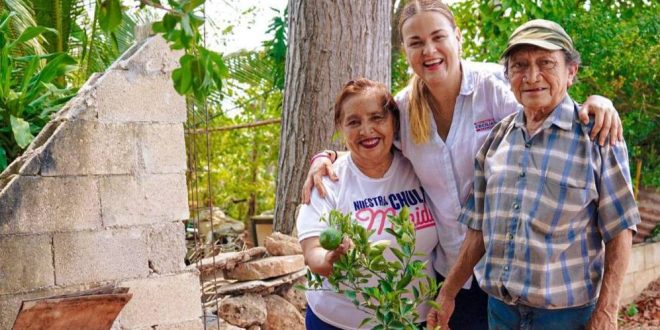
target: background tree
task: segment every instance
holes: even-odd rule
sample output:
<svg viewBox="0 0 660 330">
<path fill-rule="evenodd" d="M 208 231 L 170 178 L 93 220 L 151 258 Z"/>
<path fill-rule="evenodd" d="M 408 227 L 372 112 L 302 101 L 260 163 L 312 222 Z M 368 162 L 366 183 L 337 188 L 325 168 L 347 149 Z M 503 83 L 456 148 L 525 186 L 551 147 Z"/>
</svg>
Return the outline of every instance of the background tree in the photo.
<svg viewBox="0 0 660 330">
<path fill-rule="evenodd" d="M 294 216 L 295 210 L 300 201 L 300 191 L 308 168 L 307 163 L 313 154 L 325 148 L 342 149 L 340 141 L 332 141 L 334 126 L 332 108 L 335 96 L 346 81 L 361 76 L 388 84 L 390 80 L 390 29 L 391 1 L 312 0 L 306 1 L 289 0 L 289 39 L 286 66 L 284 102 L 278 168 L 274 230 L 290 234 L 295 222 Z"/>
</svg>

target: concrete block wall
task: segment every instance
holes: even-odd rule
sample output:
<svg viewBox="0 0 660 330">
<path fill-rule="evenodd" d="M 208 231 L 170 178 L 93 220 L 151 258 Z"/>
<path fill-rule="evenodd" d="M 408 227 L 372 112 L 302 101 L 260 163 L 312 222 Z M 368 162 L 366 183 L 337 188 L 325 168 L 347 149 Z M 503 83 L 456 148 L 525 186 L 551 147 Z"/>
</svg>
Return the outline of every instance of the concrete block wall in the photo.
<svg viewBox="0 0 660 330">
<path fill-rule="evenodd" d="M 186 270 L 184 262 L 186 250 L 184 220 L 189 217 L 186 183 L 186 157 L 183 124 L 186 119 L 186 102 L 174 91 L 170 77 L 182 53 L 172 52 L 162 38 L 152 36 L 134 47 L 103 74 L 92 77 L 73 99 L 49 123 L 22 156 L 0 175 L 0 330 L 11 328 L 23 300 L 66 294 L 110 284 L 129 287 L 134 296 L 113 325 L 113 329 L 153 329 L 202 328 L 199 277 L 195 270 Z"/>
<path fill-rule="evenodd" d="M 620 305 L 624 306 L 633 302 L 638 295 L 652 282 L 660 277 L 660 242 L 647 242 L 649 243 L 634 244 L 632 250 L 631 256 L 626 275 L 623 284 Z"/>
</svg>

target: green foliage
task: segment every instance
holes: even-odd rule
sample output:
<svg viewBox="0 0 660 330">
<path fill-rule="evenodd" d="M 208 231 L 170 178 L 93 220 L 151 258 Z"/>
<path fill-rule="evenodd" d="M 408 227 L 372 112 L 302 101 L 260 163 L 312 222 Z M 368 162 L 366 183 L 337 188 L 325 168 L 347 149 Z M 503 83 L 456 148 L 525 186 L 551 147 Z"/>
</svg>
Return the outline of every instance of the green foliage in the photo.
<svg viewBox="0 0 660 330">
<path fill-rule="evenodd" d="M 274 84 L 274 87 L 280 90 L 284 90 L 285 76 L 285 63 L 287 48 L 286 39 L 287 41 L 287 34 L 288 8 L 285 8 L 282 14 L 279 10 L 271 9 L 280 15 L 274 17 L 266 33 L 273 33 L 273 38 L 264 42 L 263 45 L 268 58 L 272 60 L 273 67 L 271 72 L 272 74 L 271 79 Z"/>
<path fill-rule="evenodd" d="M 123 11 L 120 0 L 97 0 L 97 7 L 100 14 L 99 18 L 99 22 L 101 29 L 108 31 L 112 31 L 118 27 L 122 20 L 122 15 Z"/>
<path fill-rule="evenodd" d="M 408 68 L 409 66 L 404 53 L 400 52 L 392 54 L 391 87 L 392 93 L 395 94 L 397 93 L 405 87 L 410 79 L 410 75 L 408 72 Z"/>
<path fill-rule="evenodd" d="M 651 232 L 649 236 L 649 237 L 646 238 L 647 241 L 656 242 L 660 241 L 660 224 L 656 224 L 656 225 Z"/>
<path fill-rule="evenodd" d="M 37 25 L 53 28 L 57 33 L 48 34 L 44 35 L 45 39 L 44 45 L 47 52 L 51 53 L 56 52 L 67 52 L 69 44 L 68 39 L 70 35 L 72 26 L 75 22 L 75 18 L 79 17 L 84 8 L 73 0 L 32 0 L 31 3 Z"/>
<path fill-rule="evenodd" d="M 80 64 L 80 68 L 75 77 L 75 85 L 83 84 L 94 72 L 102 72 L 135 43 L 134 31 L 139 22 L 146 23 L 142 17 L 139 11 L 132 12 L 124 11 L 122 21 L 114 30 L 106 31 L 99 28 L 99 22 L 100 10 L 97 5 L 90 22 L 86 9 L 80 12 L 80 16 L 77 21 L 73 26 L 69 41 L 70 53 L 75 55 Z M 78 15 L 78 9 L 73 9 L 71 15 Z"/>
<path fill-rule="evenodd" d="M 587 1 L 551 0 L 542 2 L 534 0 L 503 0 L 499 1 L 467 1 L 454 4 L 453 8 L 457 23 L 462 29 L 464 56 L 480 61 L 497 62 L 507 43 L 508 37 L 513 30 L 526 21 L 537 18 L 553 20 L 563 26 L 573 38 L 577 50 L 581 53 L 582 61 L 577 84 L 571 87 L 570 94 L 578 102 L 583 101 L 588 95 L 599 94 L 611 99 L 624 119 L 624 132 L 631 154 L 632 162 L 643 160 L 642 185 L 660 186 L 660 160 L 657 154 L 660 147 L 659 117 L 660 109 L 658 104 L 660 87 L 658 55 L 660 51 L 660 12 L 658 2 L 637 0 Z"/>
<path fill-rule="evenodd" d="M 22 31 L 29 27 L 38 25 L 34 17 L 34 13 L 31 4 L 34 1 L 26 0 L 0 0 L 0 12 L 5 11 L 16 13 L 14 17 L 11 21 L 9 27 L 11 35 L 15 37 Z M 27 42 L 26 49 L 24 50 L 32 52 L 35 54 L 42 54 L 46 53 L 43 46 L 42 42 L 44 39 L 44 35 Z M 38 24 L 43 26 L 43 24 Z"/>
<path fill-rule="evenodd" d="M 49 28 L 35 26 L 24 29 L 15 39 L 9 26 L 16 13 L 0 13 L 0 170 L 3 169 L 27 147 L 34 137 L 49 120 L 49 115 L 59 109 L 73 94 L 74 90 L 64 87 L 57 86 L 56 81 L 64 77 L 75 69 L 75 60 L 69 55 L 62 53 L 54 53 L 46 55 L 36 55 L 30 47 L 29 42 L 47 32 L 53 32 Z"/>
<path fill-rule="evenodd" d="M 628 305 L 625 312 L 626 316 L 631 317 L 633 317 L 639 313 L 639 311 L 637 305 L 633 303 L 633 304 Z"/>
<path fill-rule="evenodd" d="M 367 312 L 371 317 L 363 320 L 361 326 L 375 323 L 374 329 L 416 329 L 416 321 L 419 316 L 416 308 L 422 303 L 433 300 L 438 289 L 435 279 L 428 277 L 425 272 L 426 263 L 416 258 L 415 247 L 416 240 L 414 226 L 410 220 L 408 211 L 406 207 L 396 216 L 389 217 L 392 227 L 385 230 L 395 238 L 399 248 L 389 246 L 390 241 L 369 242 L 374 231 L 366 229 L 352 219 L 350 214 L 345 215 L 334 210 L 321 220 L 328 222 L 329 226 L 338 229 L 353 241 L 354 246 L 349 252 L 334 263 L 332 273 L 326 278 L 310 272 L 307 273 L 308 285 L 311 289 L 322 289 L 326 279 L 334 291 L 347 297 L 358 309 Z M 395 260 L 387 260 L 384 255 L 386 249 L 394 256 Z M 420 281 L 409 289 L 409 284 L 415 281 Z"/>
<path fill-rule="evenodd" d="M 161 34 L 170 44 L 172 49 L 184 49 L 186 54 L 180 58 L 180 67 L 174 70 L 172 74 L 175 89 L 180 94 L 192 97 L 200 104 L 206 101 L 213 91 L 219 91 L 222 86 L 222 79 L 226 76 L 227 72 L 222 56 L 218 53 L 204 47 L 200 28 L 206 20 L 202 15 L 202 5 L 206 2 L 202 0 L 168 0 L 169 7 L 163 6 L 160 0 L 140 0 L 142 6 L 149 6 L 167 11 L 160 21 L 154 22 L 153 27 L 154 31 Z M 111 15 L 115 11 L 109 10 L 117 5 L 110 4 L 108 12 L 101 15 L 102 19 L 110 20 L 107 15 Z M 122 0 L 106 0 L 103 2 L 120 3 Z M 112 29 L 109 23 L 108 30 Z"/>
<path fill-rule="evenodd" d="M 210 133 L 208 137 L 202 135 L 190 136 L 188 143 L 189 150 L 200 156 L 200 164 L 196 166 L 202 169 L 190 186 L 197 190 L 198 197 L 191 196 L 190 200 L 199 200 L 220 207 L 230 216 L 237 219 L 246 219 L 252 216 L 274 208 L 275 198 L 274 194 L 280 135 L 279 123 L 251 128 L 230 130 Z M 224 59 L 229 73 L 222 92 L 214 92 L 209 99 L 208 118 L 201 110 L 188 120 L 188 129 L 198 129 L 223 127 L 247 124 L 281 117 L 284 69 L 286 49 L 286 10 L 274 18 L 268 30 L 272 35 L 272 39 L 265 42 L 262 51 L 243 51 L 226 55 Z M 208 190 L 209 177 L 212 185 Z M 209 159 L 204 156 L 208 151 Z"/>
<path fill-rule="evenodd" d="M 638 160 L 642 162 L 641 185 L 649 187 L 660 187 L 660 156 L 657 149 L 660 148 L 660 136 L 658 129 L 660 126 L 660 114 L 647 111 L 631 111 L 622 115 L 625 139 L 628 146 L 629 156 L 631 159 L 631 171 L 634 179 L 637 169 L 635 163 Z"/>
</svg>

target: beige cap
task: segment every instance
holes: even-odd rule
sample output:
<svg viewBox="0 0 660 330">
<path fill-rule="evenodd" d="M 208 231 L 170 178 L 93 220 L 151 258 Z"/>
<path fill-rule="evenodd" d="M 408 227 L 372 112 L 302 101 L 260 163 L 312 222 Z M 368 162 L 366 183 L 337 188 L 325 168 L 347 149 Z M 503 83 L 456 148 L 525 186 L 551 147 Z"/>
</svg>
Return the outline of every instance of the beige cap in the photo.
<svg viewBox="0 0 660 330">
<path fill-rule="evenodd" d="M 562 50 L 574 51 L 573 43 L 571 38 L 559 24 L 551 21 L 540 19 L 536 19 L 527 22 L 516 29 L 510 36 L 506 50 L 502 53 L 501 58 L 505 58 L 513 48 L 520 45 L 531 45 L 550 50 Z"/>
</svg>

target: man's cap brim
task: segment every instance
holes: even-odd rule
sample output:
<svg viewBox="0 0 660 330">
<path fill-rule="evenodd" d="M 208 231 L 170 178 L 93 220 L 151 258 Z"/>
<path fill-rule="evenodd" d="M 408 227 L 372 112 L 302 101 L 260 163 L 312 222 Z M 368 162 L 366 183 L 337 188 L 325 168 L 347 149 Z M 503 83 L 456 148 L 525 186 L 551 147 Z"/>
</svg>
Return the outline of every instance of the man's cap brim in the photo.
<svg viewBox="0 0 660 330">
<path fill-rule="evenodd" d="M 553 43 L 547 41 L 536 39 L 519 39 L 521 40 L 516 40 L 513 44 L 509 45 L 506 50 L 502 53 L 501 58 L 506 57 L 513 48 L 523 45 L 530 45 L 539 47 L 543 49 L 554 51 L 555 50 L 560 50 L 564 49 L 563 47 Z"/>
</svg>

